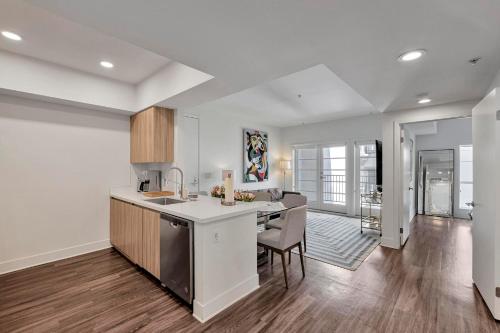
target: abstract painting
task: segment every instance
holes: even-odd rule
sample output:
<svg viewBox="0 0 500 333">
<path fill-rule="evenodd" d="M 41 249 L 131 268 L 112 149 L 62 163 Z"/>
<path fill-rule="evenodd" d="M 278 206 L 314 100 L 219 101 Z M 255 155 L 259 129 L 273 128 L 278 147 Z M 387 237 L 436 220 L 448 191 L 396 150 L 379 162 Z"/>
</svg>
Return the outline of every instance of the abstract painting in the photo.
<svg viewBox="0 0 500 333">
<path fill-rule="evenodd" d="M 244 161 L 243 180 L 245 183 L 250 182 L 258 182 L 267 181 L 269 176 L 268 141 L 268 136 L 267 132 L 251 129 L 244 129 L 243 137 L 244 145 Z"/>
</svg>

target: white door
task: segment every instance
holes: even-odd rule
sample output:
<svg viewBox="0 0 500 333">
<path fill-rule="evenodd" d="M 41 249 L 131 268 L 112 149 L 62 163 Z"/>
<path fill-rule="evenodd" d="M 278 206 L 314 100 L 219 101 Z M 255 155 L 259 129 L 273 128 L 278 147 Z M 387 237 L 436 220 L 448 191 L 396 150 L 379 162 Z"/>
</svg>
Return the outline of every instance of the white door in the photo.
<svg viewBox="0 0 500 333">
<path fill-rule="evenodd" d="M 184 115 L 182 119 L 183 122 L 182 127 L 182 151 L 184 158 L 184 182 L 189 192 L 199 192 L 199 120 L 196 116 Z"/>
<path fill-rule="evenodd" d="M 346 213 L 347 201 L 347 167 L 346 144 L 342 145 L 334 145 L 322 146 L 320 149 L 320 193 L 320 209 L 325 210 L 336 212 Z"/>
<path fill-rule="evenodd" d="M 401 135 L 403 139 L 403 143 L 401 146 L 402 183 L 402 208 L 401 224 L 400 226 L 402 230 L 401 235 L 401 245 L 404 245 L 408 238 L 409 237 L 410 229 L 411 199 L 414 194 L 412 180 L 412 159 L 411 157 L 413 148 L 411 146 L 412 144 L 408 135 L 406 131 L 402 130 Z"/>
<path fill-rule="evenodd" d="M 497 110 L 500 110 L 500 91 L 498 87 L 484 98 L 472 111 L 472 135 L 474 148 L 473 153 L 473 177 L 474 181 L 473 194 L 474 203 L 472 229 L 473 249 L 472 259 L 473 263 L 473 280 L 483 298 L 496 319 L 500 319 L 500 298 L 495 296 L 495 289 L 500 287 L 500 252 L 499 248 L 500 240 L 499 197 L 500 177 L 499 173 L 500 167 L 499 159 L 500 153 L 500 120 L 497 120 Z"/>
</svg>

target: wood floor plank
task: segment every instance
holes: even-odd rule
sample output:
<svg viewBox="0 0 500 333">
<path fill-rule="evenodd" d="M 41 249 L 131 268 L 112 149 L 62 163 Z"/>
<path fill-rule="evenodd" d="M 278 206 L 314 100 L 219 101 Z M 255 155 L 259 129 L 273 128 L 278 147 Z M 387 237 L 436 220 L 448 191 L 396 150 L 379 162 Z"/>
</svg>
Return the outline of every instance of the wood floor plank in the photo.
<svg viewBox="0 0 500 333">
<path fill-rule="evenodd" d="M 350 271 L 307 258 L 305 262 L 306 277 L 302 278 L 300 263 L 297 256 L 287 268 L 290 289 L 285 289 L 281 261 L 259 267 L 260 288 L 204 324 L 197 322 L 192 316 L 189 308 L 159 285 L 155 278 L 133 265 L 112 248 L 0 276 L 0 332 L 263 332 L 500 332 L 500 324 L 493 319 L 472 282 L 471 223 L 463 220 L 419 216 L 414 220 L 410 237 L 404 248 L 399 251 L 378 247 L 356 271 Z"/>
</svg>

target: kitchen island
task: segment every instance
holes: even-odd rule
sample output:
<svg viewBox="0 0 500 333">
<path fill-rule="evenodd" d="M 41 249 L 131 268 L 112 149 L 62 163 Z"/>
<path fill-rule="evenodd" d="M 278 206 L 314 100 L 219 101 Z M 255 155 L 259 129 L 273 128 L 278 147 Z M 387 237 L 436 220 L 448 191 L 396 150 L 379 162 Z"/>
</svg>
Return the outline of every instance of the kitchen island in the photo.
<svg viewBox="0 0 500 333">
<path fill-rule="evenodd" d="M 194 237 L 193 245 L 194 257 L 194 287 L 193 316 L 200 321 L 204 322 L 253 291 L 259 288 L 259 280 L 257 272 L 256 215 L 258 208 L 264 206 L 265 202 L 257 202 L 247 203 L 239 202 L 234 206 L 222 206 L 219 199 L 205 196 L 200 196 L 197 201 L 188 201 L 164 205 L 153 203 L 141 193 L 130 187 L 113 188 L 110 192 L 111 201 L 118 200 L 150 211 L 157 212 L 193 221 Z M 144 238 L 144 242 L 158 242 L 153 238 Z M 154 244 L 142 244 L 146 247 L 157 246 Z M 179 201 L 178 197 L 168 197 Z M 152 274 L 159 278 L 159 274 Z M 142 260 L 133 261 L 138 263 Z"/>
</svg>

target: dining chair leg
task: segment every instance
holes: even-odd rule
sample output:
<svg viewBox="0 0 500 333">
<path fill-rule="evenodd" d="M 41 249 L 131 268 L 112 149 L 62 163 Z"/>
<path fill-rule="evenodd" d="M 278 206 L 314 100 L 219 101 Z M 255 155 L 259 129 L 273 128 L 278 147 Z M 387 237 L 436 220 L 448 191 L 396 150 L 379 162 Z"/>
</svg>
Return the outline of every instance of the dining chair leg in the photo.
<svg viewBox="0 0 500 333">
<path fill-rule="evenodd" d="M 305 274 L 304 261 L 302 248 L 302 244 L 300 242 L 299 245 L 299 249 L 301 265 L 302 269 L 303 276 L 305 279 Z"/>
<path fill-rule="evenodd" d="M 274 253 L 274 251 L 272 250 L 270 250 L 271 256 L 271 267 L 273 265 Z"/>
<path fill-rule="evenodd" d="M 283 268 L 283 272 L 284 276 L 286 289 L 288 289 L 287 273 L 286 268 L 286 263 L 285 252 L 281 252 L 281 259 Z"/>
<path fill-rule="evenodd" d="M 289 257 L 288 265 L 289 264 L 290 266 L 291 262 L 291 250 L 288 251 Z"/>
<path fill-rule="evenodd" d="M 306 229 L 304 229 L 303 241 L 304 243 L 304 252 L 308 251 L 306 249 Z"/>
</svg>

